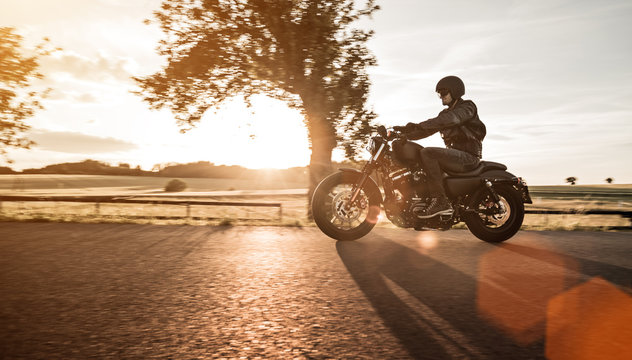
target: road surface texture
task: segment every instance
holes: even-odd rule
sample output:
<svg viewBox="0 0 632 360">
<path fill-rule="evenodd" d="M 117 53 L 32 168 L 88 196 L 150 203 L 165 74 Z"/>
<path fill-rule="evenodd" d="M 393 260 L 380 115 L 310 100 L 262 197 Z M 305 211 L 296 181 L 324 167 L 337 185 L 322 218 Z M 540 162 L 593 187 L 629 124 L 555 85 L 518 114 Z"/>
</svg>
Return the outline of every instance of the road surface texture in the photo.
<svg viewBox="0 0 632 360">
<path fill-rule="evenodd" d="M 609 358 L 631 358 L 632 344 L 632 234 L 588 232 L 522 232 L 501 246 L 481 242 L 464 230 L 436 232 L 378 229 L 357 242 L 337 242 L 324 236 L 317 228 L 164 226 L 128 224 L 0 223 L 0 359 L 77 359 L 98 358 L 145 359 L 267 358 L 336 359 L 550 359 Z"/>
</svg>

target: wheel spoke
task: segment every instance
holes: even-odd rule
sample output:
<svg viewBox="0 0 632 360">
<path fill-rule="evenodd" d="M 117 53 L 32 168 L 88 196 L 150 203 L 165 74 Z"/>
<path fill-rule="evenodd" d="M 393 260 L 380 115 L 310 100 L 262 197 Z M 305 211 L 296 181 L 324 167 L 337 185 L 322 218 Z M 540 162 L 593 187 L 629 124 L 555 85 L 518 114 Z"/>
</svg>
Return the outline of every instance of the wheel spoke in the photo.
<svg viewBox="0 0 632 360">
<path fill-rule="evenodd" d="M 485 226 L 492 228 L 499 228 L 505 225 L 511 214 L 511 208 L 508 202 L 505 198 L 501 196 L 498 204 L 492 201 L 488 198 L 481 202 L 478 208 L 479 210 L 479 215 Z"/>
<path fill-rule="evenodd" d="M 361 204 L 368 203 L 368 199 L 365 193 L 361 190 L 356 201 L 350 208 L 346 208 L 352 195 L 352 187 L 348 184 L 341 184 L 331 189 L 327 195 L 327 199 L 323 205 L 330 223 L 334 226 L 342 230 L 351 230 L 361 225 L 364 221 L 367 215 L 366 209 L 362 208 Z"/>
<path fill-rule="evenodd" d="M 470 206 L 475 210 L 476 214 L 470 213 L 464 216 L 465 222 L 472 233 L 481 240 L 488 242 L 497 243 L 507 240 L 517 232 L 522 224 L 524 215 L 524 207 L 522 203 L 522 196 L 512 187 L 502 185 L 495 189 L 499 198 L 498 202 L 491 200 L 489 196 L 485 194 L 481 194 L 473 197 Z"/>
</svg>

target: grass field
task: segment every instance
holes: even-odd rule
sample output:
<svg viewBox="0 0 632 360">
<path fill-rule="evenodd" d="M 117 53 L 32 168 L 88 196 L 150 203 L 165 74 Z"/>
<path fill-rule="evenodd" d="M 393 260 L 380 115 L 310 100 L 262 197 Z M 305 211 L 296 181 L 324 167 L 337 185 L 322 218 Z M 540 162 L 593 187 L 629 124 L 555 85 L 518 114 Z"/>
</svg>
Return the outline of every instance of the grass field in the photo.
<svg viewBox="0 0 632 360">
<path fill-rule="evenodd" d="M 282 203 L 282 220 L 279 220 L 279 209 L 274 207 L 216 206 L 203 206 L 163 205 L 141 204 L 101 204 L 61 202 L 2 202 L 0 209 L 0 216 L 5 220 L 44 221 L 115 222 L 135 222 L 161 224 L 192 224 L 196 225 L 241 224 L 312 225 L 306 219 L 307 200 L 305 196 L 306 183 L 300 181 L 284 182 L 262 179 L 211 179 L 189 178 L 181 179 L 189 185 L 184 193 L 166 194 L 162 188 L 173 178 L 152 177 L 74 175 L 0 175 L 0 195 L 50 196 L 55 195 L 90 195 L 133 196 L 137 198 L 155 199 L 167 196 L 190 200 L 267 202 Z M 582 210 L 601 209 L 632 211 L 632 185 L 605 185 L 571 186 L 530 186 L 534 204 L 526 205 L 528 209 Z M 630 226 L 630 220 L 614 215 L 530 215 L 525 216 L 524 229 L 580 230 L 587 229 L 595 230 L 615 226 Z M 385 218 L 378 226 L 393 227 Z M 165 219 L 165 217 L 177 217 L 177 219 Z"/>
<path fill-rule="evenodd" d="M 126 176 L 76 175 L 39 175 L 0 175 L 0 194 L 13 193 L 17 192 L 26 195 L 109 195 L 130 195 L 162 192 L 165 186 L 172 178 L 160 177 Z M 262 178 L 255 179 L 218 179 L 196 178 L 181 178 L 189 185 L 186 191 L 195 192 L 249 190 L 271 190 L 305 188 L 307 185 L 305 181 L 287 182 L 279 182 L 276 178 Z"/>
</svg>

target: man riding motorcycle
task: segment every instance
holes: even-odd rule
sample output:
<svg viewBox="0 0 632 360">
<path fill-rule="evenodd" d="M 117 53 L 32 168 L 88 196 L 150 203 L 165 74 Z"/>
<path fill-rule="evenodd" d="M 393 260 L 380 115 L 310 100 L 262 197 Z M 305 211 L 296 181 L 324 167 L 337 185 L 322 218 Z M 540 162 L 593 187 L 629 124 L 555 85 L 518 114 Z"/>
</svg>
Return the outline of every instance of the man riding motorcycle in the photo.
<svg viewBox="0 0 632 360">
<path fill-rule="evenodd" d="M 394 131 L 401 131 L 409 140 L 418 140 L 440 132 L 447 148 L 429 147 L 423 148 L 420 153 L 427 176 L 429 193 L 432 199 L 429 205 L 422 213 L 418 214 L 418 218 L 428 218 L 440 215 L 450 215 L 454 212 L 443 186 L 443 168 L 456 172 L 465 172 L 474 169 L 478 164 L 482 156 L 482 141 L 486 134 L 486 127 L 479 118 L 476 105 L 470 100 L 464 100 L 465 88 L 463 81 L 455 76 L 446 76 L 436 84 L 436 91 L 447 108 L 440 112 L 437 117 L 418 123 L 409 123 L 405 126 L 393 126 Z"/>
</svg>

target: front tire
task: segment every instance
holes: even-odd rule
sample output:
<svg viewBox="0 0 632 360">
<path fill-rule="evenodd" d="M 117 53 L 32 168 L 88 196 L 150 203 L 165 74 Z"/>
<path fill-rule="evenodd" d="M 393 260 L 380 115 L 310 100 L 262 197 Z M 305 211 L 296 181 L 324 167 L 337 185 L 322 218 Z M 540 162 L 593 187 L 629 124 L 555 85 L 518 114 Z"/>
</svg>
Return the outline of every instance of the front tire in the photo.
<svg viewBox="0 0 632 360">
<path fill-rule="evenodd" d="M 316 187 L 312 200 L 312 212 L 315 222 L 322 232 L 334 239 L 345 241 L 358 239 L 369 233 L 376 224 L 380 214 L 380 191 L 371 179 L 367 180 L 354 204 L 347 206 L 352 194 L 352 189 L 362 176 L 360 172 L 351 172 L 343 171 L 331 175 L 326 178 Z"/>
<path fill-rule="evenodd" d="M 524 206 L 521 195 L 512 186 L 504 185 L 493 187 L 500 198 L 500 207 L 495 203 L 492 197 L 486 189 L 477 192 L 471 199 L 468 208 L 474 212 L 468 212 L 465 218 L 465 222 L 471 232 L 478 238 L 484 241 L 494 243 L 502 242 L 510 238 L 518 232 L 523 222 L 524 216 Z"/>
</svg>

